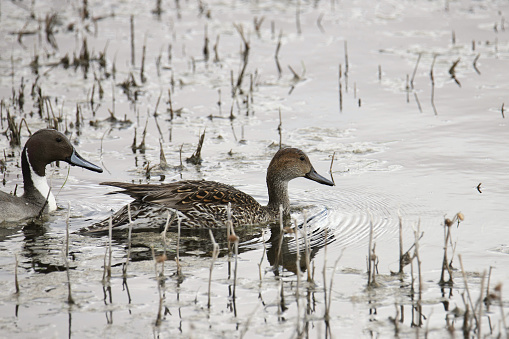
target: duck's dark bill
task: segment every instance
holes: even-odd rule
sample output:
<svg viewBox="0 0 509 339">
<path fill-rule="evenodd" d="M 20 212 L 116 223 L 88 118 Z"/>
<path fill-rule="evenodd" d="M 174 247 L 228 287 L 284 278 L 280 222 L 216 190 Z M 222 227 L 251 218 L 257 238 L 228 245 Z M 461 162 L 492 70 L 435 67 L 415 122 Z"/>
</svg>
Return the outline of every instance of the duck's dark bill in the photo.
<svg viewBox="0 0 509 339">
<path fill-rule="evenodd" d="M 311 171 L 306 174 L 305 177 L 309 179 L 317 182 L 323 184 L 331 186 L 335 186 L 335 184 L 331 181 L 325 178 L 319 174 L 312 168 Z"/>
<path fill-rule="evenodd" d="M 78 166 L 93 171 L 101 173 L 104 171 L 101 167 L 95 165 L 88 161 L 84 159 L 74 150 L 71 156 L 66 159 L 66 161 L 70 164 L 74 166 Z"/>
</svg>

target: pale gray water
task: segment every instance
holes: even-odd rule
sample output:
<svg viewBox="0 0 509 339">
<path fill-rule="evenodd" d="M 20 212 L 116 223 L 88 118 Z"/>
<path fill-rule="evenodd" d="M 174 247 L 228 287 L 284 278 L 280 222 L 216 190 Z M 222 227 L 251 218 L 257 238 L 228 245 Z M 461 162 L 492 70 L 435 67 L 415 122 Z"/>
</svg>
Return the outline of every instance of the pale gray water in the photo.
<svg viewBox="0 0 509 339">
<path fill-rule="evenodd" d="M 327 288 L 337 259 L 341 255 L 331 292 L 330 328 L 333 337 L 394 337 L 396 329 L 391 321 L 402 304 L 405 319 L 399 324 L 400 336 L 448 336 L 445 317 L 454 322 L 455 336 L 461 336 L 462 317 L 455 318 L 444 309 L 466 308 L 460 296 L 465 290 L 460 271 L 455 272 L 454 287 L 440 292 L 439 280 L 443 251 L 443 219 L 461 211 L 466 220 L 452 229 L 456 255 L 461 253 L 474 303 L 479 296 L 482 272 L 493 266 L 490 288 L 502 282 L 503 310 L 507 315 L 509 289 L 507 211 L 508 126 L 500 111 L 508 92 L 509 46 L 505 20 L 509 5 L 504 1 L 383 1 L 299 2 L 301 33 L 296 30 L 296 2 L 279 1 L 183 2 L 164 2 L 161 18 L 152 13 L 156 2 L 89 2 L 90 15 L 101 20 L 79 19 L 83 2 L 35 1 L 33 11 L 43 26 L 46 15 L 59 13 L 54 35 L 58 50 L 48 43 L 44 29 L 30 15 L 32 2 L 2 2 L 1 9 L 0 96 L 3 100 L 1 130 L 7 130 L 6 109 L 19 121 L 25 117 L 32 132 L 49 124 L 41 118 L 30 92 L 37 76 L 28 65 L 39 55 L 38 84 L 50 101 L 61 130 L 76 122 L 76 105 L 80 105 L 84 124 L 68 128 L 81 155 L 105 168 L 103 175 L 73 168 L 63 188 L 68 166 L 56 167 L 51 180 L 61 209 L 38 229 L 14 225 L 2 230 L 0 249 L 0 330 L 10 337 L 146 337 L 154 335 L 161 337 L 293 337 L 308 321 L 307 336 L 326 337 L 322 267 L 327 266 Z M 114 241 L 111 292 L 103 292 L 102 268 L 107 238 L 70 235 L 70 275 L 75 305 L 69 306 L 62 253 L 68 202 L 71 206 L 71 232 L 100 220 L 129 201 L 129 197 L 104 195 L 111 190 L 97 183 L 112 180 L 146 182 L 146 165 L 153 166 L 150 181 L 206 178 L 232 184 L 266 203 L 265 170 L 278 144 L 279 109 L 282 113 L 282 143 L 306 150 L 317 171 L 327 176 L 333 152 L 336 156 L 332 170 L 337 187 L 325 187 L 300 178 L 291 183 L 290 190 L 297 220 L 316 215 L 311 224 L 315 285 L 306 284 L 304 274 L 297 293 L 297 278 L 288 262 L 276 277 L 261 241 L 269 239 L 270 229 L 258 230 L 244 236 L 234 300 L 232 296 L 233 282 L 224 248 L 212 274 L 211 309 L 206 309 L 211 247 L 208 237 L 186 237 L 181 250 L 183 283 L 175 277 L 175 235 L 171 235 L 170 260 L 165 263 L 164 309 L 169 309 L 159 327 L 154 325 L 159 305 L 159 294 L 149 245 L 162 249 L 158 234 L 139 234 L 133 240 L 137 260 L 129 265 L 127 282 L 131 300 L 122 282 L 122 267 L 127 252 L 123 238 Z M 418 222 L 424 235 L 420 243 L 423 281 L 423 326 L 412 328 L 412 304 L 410 267 L 403 282 L 389 273 L 398 269 L 398 213 L 403 217 L 405 250 L 411 245 Z M 237 119 L 227 119 L 232 105 L 231 75 L 236 81 L 241 68 L 242 39 L 235 26 L 242 27 L 250 46 L 248 65 L 242 87 L 249 100 L 238 94 L 233 111 Z M 105 50 L 106 69 L 93 61 L 85 79 L 82 70 L 55 65 L 67 54 L 71 60 L 81 52 L 84 37 L 93 58 Z M 366 261 L 370 222 L 373 226 L 382 287 L 367 292 Z M 508 333 L 501 330 L 501 308 L 483 307 L 481 334 L 494 337 Z M 192 155 L 201 132 L 206 131 L 202 166 L 177 169 L 181 145 L 184 159 Z M 4 191 L 12 191 L 21 181 L 18 147 L 7 161 Z M 140 88 L 135 105 L 119 86 L 132 73 Z M 147 123 L 146 152 L 133 154 L 131 147 L 135 127 L 139 143 Z M 13 88 L 17 97 L 22 77 L 25 84 L 23 113 L 13 103 Z M 18 254 L 21 294 L 14 295 L 14 254 Z M 135 25 L 135 66 L 131 66 L 130 15 Z M 160 137 L 170 169 L 158 169 Z M 430 71 L 434 56 L 435 105 L 437 116 L 432 108 Z M 142 48 L 146 40 L 145 83 L 140 80 Z M 168 91 L 172 88 L 172 106 L 181 113 L 170 122 Z M 280 78 L 274 57 L 281 31 Z M 132 124 L 108 123 L 110 109 L 118 119 L 128 118 Z M 209 61 L 203 59 L 205 29 L 209 39 Z M 338 75 L 341 64 L 342 112 L 339 111 Z M 3 133 L 0 142 L 7 155 L 13 151 Z M 284 288 L 286 310 L 279 309 L 281 282 Z M 407 76 L 411 80 L 419 54 L 420 58 L 412 87 L 407 88 Z M 449 68 L 459 59 L 454 72 L 461 87 L 450 77 Z M 285 237 L 290 252 L 295 252 L 295 243 L 289 234 Z M 253 19 L 265 18 L 257 35 Z M 214 62 L 214 46 L 219 35 L 218 62 Z M 18 40 L 19 30 L 36 32 Z M 296 80 L 287 66 L 291 66 L 301 78 Z M 327 249 L 323 248 L 323 237 L 330 237 Z M 22 144 L 29 137 L 24 126 Z M 346 76 L 345 46 L 348 57 L 348 72 Z M 101 99 L 96 75 L 104 92 Z M 461 268 L 457 256 L 452 266 Z M 89 106 L 94 91 L 94 110 Z"/>
</svg>

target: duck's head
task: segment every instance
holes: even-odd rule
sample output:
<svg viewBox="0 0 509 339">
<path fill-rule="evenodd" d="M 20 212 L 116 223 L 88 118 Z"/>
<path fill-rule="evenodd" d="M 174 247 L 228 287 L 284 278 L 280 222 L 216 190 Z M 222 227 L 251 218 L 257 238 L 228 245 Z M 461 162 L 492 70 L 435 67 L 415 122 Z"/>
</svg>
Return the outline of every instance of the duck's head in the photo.
<svg viewBox="0 0 509 339">
<path fill-rule="evenodd" d="M 336 185 L 333 182 L 317 173 L 313 167 L 307 155 L 302 150 L 295 148 L 285 148 L 278 151 L 274 156 L 269 165 L 267 172 L 267 182 L 273 181 L 286 182 L 299 177 L 304 177 L 322 184 L 332 186 Z"/>
<path fill-rule="evenodd" d="M 37 175 L 41 176 L 45 176 L 45 167 L 52 162 L 57 161 L 64 161 L 74 166 L 77 166 L 100 173 L 104 171 L 98 166 L 82 158 L 76 151 L 66 136 L 60 132 L 50 129 L 42 129 L 33 134 L 25 144 L 25 150 L 31 166 Z"/>
</svg>

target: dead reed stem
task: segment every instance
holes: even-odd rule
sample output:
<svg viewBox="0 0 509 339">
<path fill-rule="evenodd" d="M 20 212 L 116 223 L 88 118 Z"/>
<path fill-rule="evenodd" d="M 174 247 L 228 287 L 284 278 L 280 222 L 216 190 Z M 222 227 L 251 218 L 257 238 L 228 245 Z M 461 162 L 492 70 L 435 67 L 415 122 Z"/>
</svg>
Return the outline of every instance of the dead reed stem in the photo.
<svg viewBox="0 0 509 339">
<path fill-rule="evenodd" d="M 420 228 L 420 219 L 417 226 L 417 230 L 414 230 L 415 244 L 414 257 L 415 257 L 417 261 L 418 279 L 419 286 L 418 295 L 417 306 L 417 310 L 419 314 L 419 324 L 418 322 L 419 327 L 422 326 L 422 293 L 423 285 L 422 276 L 421 263 L 419 251 L 420 247 L 419 248 Z"/>
<path fill-rule="evenodd" d="M 335 156 L 335 151 L 334 151 L 332 156 L 331 158 L 331 162 L 329 171 L 331 176 L 331 180 L 335 186 L 335 182 L 333 176 L 333 172 L 332 167 L 333 169 L 333 164 Z"/>
<path fill-rule="evenodd" d="M 431 88 L 431 104 L 433 108 L 435 115 L 438 115 L 438 113 L 435 106 L 434 99 L 435 90 L 434 71 L 434 66 L 437 56 L 438 55 L 434 54 L 430 72 Z"/>
<path fill-rule="evenodd" d="M 466 293 L 467 291 L 467 296 L 470 307 L 472 311 L 472 315 L 474 318 L 476 322 L 477 328 L 480 329 L 480 319 L 478 319 L 476 313 L 476 309 L 473 304 L 468 283 L 467 277 L 464 268 L 461 254 L 458 254 L 458 258 L 460 262 L 460 265 L 464 282 Z M 482 289 L 481 291 L 481 296 L 482 294 Z"/>
<path fill-rule="evenodd" d="M 342 84 L 342 80 L 341 82 L 342 76 L 342 66 L 343 65 L 339 64 L 338 78 L 338 82 L 339 102 L 339 108 L 340 114 L 342 111 L 343 105 L 343 101 Z"/>
<path fill-rule="evenodd" d="M 327 305 L 330 303 L 328 303 L 327 282 L 326 274 L 327 264 L 327 240 L 326 242 L 327 236 L 327 228 L 325 231 L 325 235 L 324 256 L 324 261 L 322 273 L 323 278 L 324 298 L 324 307 L 325 305 L 324 314 L 324 318 L 325 322 L 329 322 L 329 311 Z"/>
<path fill-rule="evenodd" d="M 14 254 L 15 258 L 15 270 L 14 272 L 15 292 L 16 295 L 19 295 L 20 291 L 19 283 L 18 278 L 18 258 L 16 253 Z"/>
<path fill-rule="evenodd" d="M 259 277 L 260 281 L 259 286 L 260 288 L 262 285 L 262 280 L 263 282 L 262 275 L 262 268 L 263 260 L 265 256 L 266 250 L 266 245 L 264 235 L 265 237 L 265 232 L 262 231 L 262 236 L 263 250 L 262 255 L 258 264 L 259 270 Z"/>
<path fill-rule="evenodd" d="M 231 203 L 228 203 L 227 210 L 227 214 L 228 218 L 227 223 L 227 227 L 230 227 L 231 229 L 230 235 L 228 241 L 234 243 L 234 252 L 235 256 L 234 267 L 234 273 L 233 292 L 233 296 L 232 294 L 234 301 L 236 298 L 236 287 L 238 267 L 238 249 L 239 239 L 237 235 L 235 233 L 234 227 L 231 215 Z"/>
<path fill-rule="evenodd" d="M 278 39 L 278 41 L 275 53 L 275 59 L 276 65 L 278 72 L 278 78 L 281 78 L 282 74 L 282 69 L 279 60 L 279 53 L 281 46 L 281 41 L 283 33 L 281 29 Z"/>
<path fill-rule="evenodd" d="M 310 262 L 310 246 L 308 236 L 308 226 L 306 213 L 304 213 L 304 221 L 303 225 L 304 239 L 305 248 L 304 249 L 305 253 L 305 257 L 307 276 L 307 281 L 309 282 L 313 282 L 312 275 L 311 277 Z M 295 232 L 297 232 L 299 228 L 295 227 Z"/>
<path fill-rule="evenodd" d="M 130 20 L 130 29 L 131 47 L 131 65 L 134 66 L 135 64 L 135 42 L 134 23 L 134 17 L 135 16 L 131 15 Z"/>
<path fill-rule="evenodd" d="M 403 232 L 402 219 L 401 215 L 398 215 L 399 221 L 399 274 L 403 274 L 404 263 L 403 256 Z"/>
<path fill-rule="evenodd" d="M 296 291 L 295 295 L 297 307 L 296 328 L 297 333 L 300 333 L 300 324 L 299 320 L 300 316 L 300 288 L 301 276 L 300 259 L 299 236 L 299 231 L 296 219 L 294 219 L 294 229 L 296 248 L 296 274 L 297 278 Z M 305 229 L 304 232 L 306 232 Z M 307 253 L 307 248 L 306 251 Z"/>
<path fill-rule="evenodd" d="M 372 287 L 375 283 L 374 264 L 374 260 L 373 256 L 374 252 L 373 243 L 373 223 L 371 219 L 370 224 L 370 229 L 368 255 L 368 287 Z"/>
<path fill-rule="evenodd" d="M 283 148 L 282 147 L 282 123 L 281 108 L 279 108 L 279 124 L 277 130 L 278 128 L 279 140 L 279 149 Z"/>
<path fill-rule="evenodd" d="M 70 208 L 70 203 L 68 203 L 68 211 L 66 219 L 66 236 L 64 252 L 64 259 L 66 267 L 67 282 L 68 290 L 68 296 L 67 303 L 71 305 L 75 303 L 73 298 L 72 296 L 71 285 L 69 267 L 68 257 L 69 249 L 69 230 Z"/>
<path fill-rule="evenodd" d="M 215 240 L 215 239 L 211 230 L 209 228 L 209 233 L 211 240 L 213 244 L 213 248 L 212 257 L 209 274 L 208 289 L 208 297 L 207 308 L 210 309 L 211 304 L 210 299 L 211 301 L 211 294 L 210 296 L 211 290 L 211 285 L 212 273 L 214 265 L 215 262 L 219 254 L 219 246 Z"/>
<path fill-rule="evenodd" d="M 142 83 L 145 83 L 147 79 L 146 78 L 144 72 L 145 74 L 145 66 L 146 48 L 146 41 L 147 37 L 145 35 L 144 44 L 142 48 L 142 57 L 140 73 L 140 79 Z"/>
<path fill-rule="evenodd" d="M 131 251 L 131 246 L 132 230 L 133 224 L 131 216 L 131 203 L 129 202 L 127 206 L 128 214 L 129 227 L 128 230 L 128 249 L 127 254 L 126 261 L 123 268 L 123 279 L 125 280 L 127 277 L 127 270 L 130 259 Z"/>
<path fill-rule="evenodd" d="M 422 56 L 422 53 L 419 53 L 416 63 L 416 64 L 414 68 L 410 82 L 411 88 L 414 89 L 414 81 L 417 70 L 420 60 Z"/>
<path fill-rule="evenodd" d="M 109 230 L 108 249 L 108 260 L 107 275 L 108 281 L 111 277 L 111 273 L 112 255 L 112 218 L 110 215 L 109 222 L 109 227 L 108 232 Z"/>
<path fill-rule="evenodd" d="M 182 275 L 180 262 L 179 258 L 180 246 L 181 226 L 181 219 L 178 215 L 177 218 L 177 230 L 178 228 L 177 234 L 177 238 L 176 255 L 177 275 L 180 277 Z"/>
</svg>

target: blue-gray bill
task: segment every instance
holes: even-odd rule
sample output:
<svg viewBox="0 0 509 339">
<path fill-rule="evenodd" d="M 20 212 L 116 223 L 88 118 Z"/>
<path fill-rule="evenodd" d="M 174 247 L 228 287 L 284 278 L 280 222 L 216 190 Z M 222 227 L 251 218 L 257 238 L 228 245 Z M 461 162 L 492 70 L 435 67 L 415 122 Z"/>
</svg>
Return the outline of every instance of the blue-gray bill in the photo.
<svg viewBox="0 0 509 339">
<path fill-rule="evenodd" d="M 73 149 L 73 152 L 71 156 L 66 159 L 67 160 L 65 161 L 74 166 L 78 166 L 89 170 L 101 173 L 104 172 L 102 168 L 86 160 L 82 157 Z"/>
<path fill-rule="evenodd" d="M 314 168 L 310 168 L 312 169 L 305 175 L 305 178 L 315 181 L 321 184 L 332 186 L 336 186 L 335 185 L 333 182 L 317 173 Z"/>
</svg>

